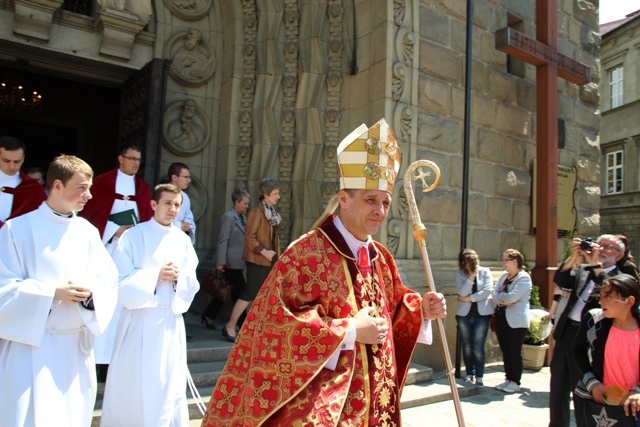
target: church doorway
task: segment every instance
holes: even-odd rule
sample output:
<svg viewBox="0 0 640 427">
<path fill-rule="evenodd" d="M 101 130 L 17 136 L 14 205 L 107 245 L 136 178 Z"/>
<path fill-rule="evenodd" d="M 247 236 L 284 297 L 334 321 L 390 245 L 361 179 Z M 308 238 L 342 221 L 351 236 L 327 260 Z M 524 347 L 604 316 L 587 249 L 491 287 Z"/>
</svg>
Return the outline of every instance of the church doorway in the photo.
<svg viewBox="0 0 640 427">
<path fill-rule="evenodd" d="M 46 171 L 52 158 L 62 153 L 77 155 L 89 163 L 97 174 L 115 166 L 116 158 L 115 154 L 118 141 L 121 88 L 79 81 L 71 76 L 64 77 L 48 75 L 42 72 L 13 68 L 0 64 L 0 106 L 0 135 L 14 136 L 22 140 L 27 146 L 27 155 L 24 168 L 36 166 Z M 35 91 L 41 97 L 36 99 Z"/>
</svg>

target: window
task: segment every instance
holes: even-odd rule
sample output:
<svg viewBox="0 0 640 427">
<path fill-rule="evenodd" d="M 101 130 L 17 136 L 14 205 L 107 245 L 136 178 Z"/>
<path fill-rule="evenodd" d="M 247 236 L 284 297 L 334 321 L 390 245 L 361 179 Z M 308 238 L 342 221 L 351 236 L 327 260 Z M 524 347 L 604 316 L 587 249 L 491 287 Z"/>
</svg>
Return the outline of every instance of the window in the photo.
<svg viewBox="0 0 640 427">
<path fill-rule="evenodd" d="M 623 81 L 624 79 L 623 66 L 619 66 L 609 72 L 609 79 L 610 101 L 610 108 L 615 108 L 623 105 Z"/>
<path fill-rule="evenodd" d="M 616 152 L 607 153 L 607 177 L 606 194 L 613 194 L 622 193 L 623 189 L 623 151 L 614 151 Z"/>
</svg>

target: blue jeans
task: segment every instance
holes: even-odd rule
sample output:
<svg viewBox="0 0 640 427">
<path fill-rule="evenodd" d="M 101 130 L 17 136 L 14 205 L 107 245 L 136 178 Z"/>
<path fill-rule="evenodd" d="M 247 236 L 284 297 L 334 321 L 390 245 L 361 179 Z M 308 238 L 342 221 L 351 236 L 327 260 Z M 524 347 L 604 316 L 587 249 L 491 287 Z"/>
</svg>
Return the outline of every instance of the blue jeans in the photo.
<svg viewBox="0 0 640 427">
<path fill-rule="evenodd" d="M 472 317 L 456 315 L 462 346 L 464 361 L 467 375 L 473 375 L 477 377 L 483 377 L 485 361 L 485 343 L 488 332 L 490 316 Z"/>
</svg>

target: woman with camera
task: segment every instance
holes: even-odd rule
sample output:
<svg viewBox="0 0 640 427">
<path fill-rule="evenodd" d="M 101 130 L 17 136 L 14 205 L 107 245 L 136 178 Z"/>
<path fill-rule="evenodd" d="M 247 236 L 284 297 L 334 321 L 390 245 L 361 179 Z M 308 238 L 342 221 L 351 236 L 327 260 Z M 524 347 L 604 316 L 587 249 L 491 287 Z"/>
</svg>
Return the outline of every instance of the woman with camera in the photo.
<svg viewBox="0 0 640 427">
<path fill-rule="evenodd" d="M 529 302 L 532 286 L 532 282 L 528 273 L 523 270 L 524 259 L 521 253 L 514 249 L 508 249 L 503 253 L 502 262 L 505 272 L 499 279 L 493 291 L 493 300 L 495 308 L 496 326 L 496 333 L 503 356 L 506 380 L 494 388 L 507 393 L 514 393 L 520 390 L 520 382 L 523 370 L 522 347 L 524 343 L 524 339 L 529 327 Z"/>
</svg>

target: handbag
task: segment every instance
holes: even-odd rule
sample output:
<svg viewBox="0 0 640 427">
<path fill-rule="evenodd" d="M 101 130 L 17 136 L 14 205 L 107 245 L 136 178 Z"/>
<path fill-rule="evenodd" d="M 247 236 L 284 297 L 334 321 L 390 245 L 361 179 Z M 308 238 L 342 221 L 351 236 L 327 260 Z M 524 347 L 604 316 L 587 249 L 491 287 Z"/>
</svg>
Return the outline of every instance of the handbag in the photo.
<svg viewBox="0 0 640 427">
<path fill-rule="evenodd" d="M 226 303 L 231 301 L 233 286 L 229 283 L 224 274 L 224 273 L 216 269 L 208 275 L 201 285 L 201 290 L 212 296 L 213 298 Z"/>
<path fill-rule="evenodd" d="M 611 426 L 615 424 L 615 427 L 637 427 L 640 423 L 635 420 L 633 416 L 626 416 L 624 412 L 623 406 L 616 406 L 600 404 L 591 399 L 586 399 L 574 394 L 574 401 L 576 421 L 578 426 Z"/>
</svg>

